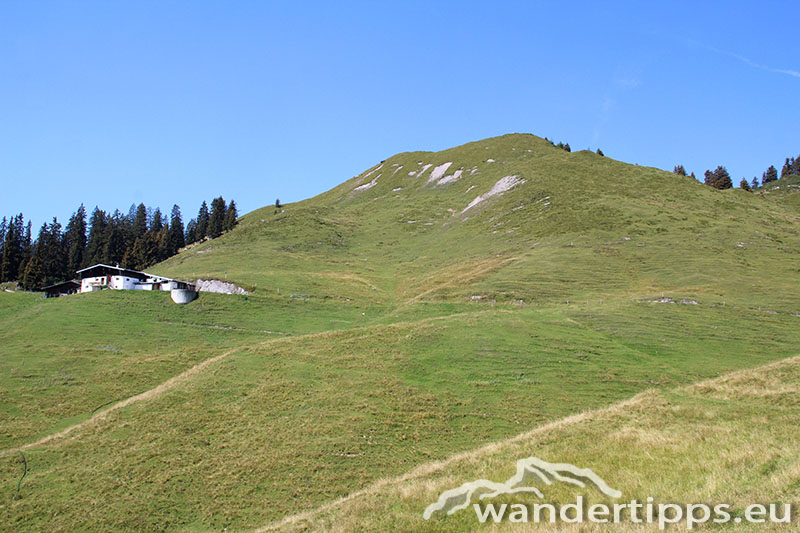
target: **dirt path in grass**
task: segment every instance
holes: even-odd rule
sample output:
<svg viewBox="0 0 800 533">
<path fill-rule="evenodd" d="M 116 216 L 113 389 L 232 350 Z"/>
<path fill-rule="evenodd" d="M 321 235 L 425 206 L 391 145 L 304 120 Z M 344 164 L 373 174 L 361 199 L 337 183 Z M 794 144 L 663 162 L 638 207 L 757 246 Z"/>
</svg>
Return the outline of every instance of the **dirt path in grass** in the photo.
<svg viewBox="0 0 800 533">
<path fill-rule="evenodd" d="M 283 518 L 255 530 L 256 533 L 262 533 L 296 525 L 357 499 L 409 481 L 422 483 L 425 477 L 445 469 L 454 463 L 490 454 L 510 444 L 528 440 L 540 434 L 580 423 L 601 415 L 616 413 L 641 403 L 657 393 L 657 389 L 651 389 L 642 392 L 626 400 L 597 409 L 584 411 L 543 425 L 509 438 L 484 445 L 478 448 L 455 454 L 444 460 L 421 464 L 407 473 L 397 477 L 380 479 L 367 487 L 313 509 Z M 752 368 L 738 370 L 709 379 L 678 387 L 674 390 L 701 389 L 708 386 L 725 388 L 728 382 L 735 379 L 762 375 L 773 369 L 794 365 L 800 363 L 800 354 L 789 358 Z"/>
<path fill-rule="evenodd" d="M 45 436 L 35 441 L 16 447 L 0 451 L 0 458 L 15 453 L 19 450 L 24 450 L 42 445 L 54 440 L 65 437 L 71 433 L 89 425 L 105 419 L 107 415 L 117 410 L 138 402 L 156 397 L 171 389 L 177 385 L 190 379 L 193 375 L 203 371 L 207 367 L 227 357 L 236 351 L 244 348 L 235 348 L 205 360 L 149 390 L 112 404 L 106 408 L 94 414 L 90 418 L 59 431 Z"/>
<path fill-rule="evenodd" d="M 139 402 L 155 398 L 183 383 L 190 381 L 192 377 L 203 371 L 208 367 L 225 359 L 233 353 L 281 342 L 292 342 L 319 337 L 361 332 L 368 333 L 375 328 L 386 328 L 403 327 L 462 316 L 485 313 L 489 310 L 475 312 L 459 313 L 428 318 L 417 321 L 403 321 L 390 324 L 383 324 L 340 330 L 331 330 L 301 335 L 270 339 L 249 345 L 239 346 L 207 359 L 195 365 L 151 389 L 123 400 L 118 401 L 99 411 L 83 421 L 29 443 L 5 449 L 0 451 L 0 458 L 25 450 L 43 445 L 56 440 L 61 439 L 81 429 L 102 421 L 112 412 Z"/>
</svg>

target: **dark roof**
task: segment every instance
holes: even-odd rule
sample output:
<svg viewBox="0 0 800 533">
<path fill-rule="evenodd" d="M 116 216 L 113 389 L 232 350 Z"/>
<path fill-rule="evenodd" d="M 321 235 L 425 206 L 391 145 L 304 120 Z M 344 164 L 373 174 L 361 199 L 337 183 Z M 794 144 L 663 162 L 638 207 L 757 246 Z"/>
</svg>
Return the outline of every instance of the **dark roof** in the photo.
<svg viewBox="0 0 800 533">
<path fill-rule="evenodd" d="M 76 280 L 69 280 L 61 282 L 42 288 L 43 291 L 59 289 L 60 288 L 65 288 L 70 287 L 75 288 L 80 287 L 80 282 Z"/>
<path fill-rule="evenodd" d="M 144 272 L 102 264 L 98 264 L 79 270 L 76 272 L 81 278 L 86 277 L 92 277 L 81 275 L 86 272 L 98 270 L 104 273 L 112 272 L 116 275 L 123 275 L 143 279 L 151 276 Z"/>
</svg>

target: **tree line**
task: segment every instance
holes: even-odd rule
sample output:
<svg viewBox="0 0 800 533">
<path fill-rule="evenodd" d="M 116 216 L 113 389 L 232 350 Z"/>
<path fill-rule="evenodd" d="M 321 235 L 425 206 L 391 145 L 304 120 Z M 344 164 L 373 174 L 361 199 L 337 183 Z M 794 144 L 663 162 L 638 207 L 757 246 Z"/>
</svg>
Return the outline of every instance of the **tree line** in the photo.
<svg viewBox="0 0 800 533">
<path fill-rule="evenodd" d="M 204 200 L 196 217 L 184 227 L 181 211 L 178 205 L 173 205 L 169 218 L 158 208 L 152 209 L 142 204 L 132 205 L 126 214 L 116 210 L 111 214 L 96 207 L 87 221 L 87 212 L 83 204 L 72 215 L 64 228 L 54 216 L 52 222 L 43 224 L 33 241 L 31 221 L 25 222 L 23 213 L 0 220 L 0 282 L 17 281 L 27 290 L 33 290 L 74 277 L 76 270 L 100 263 L 141 270 L 174 255 L 184 246 L 210 238 L 215 238 L 236 226 L 238 215 L 235 202 L 226 203 L 222 196 L 211 201 L 211 208 Z"/>
<path fill-rule="evenodd" d="M 751 191 L 759 187 L 791 175 L 800 175 L 800 155 L 796 158 L 790 157 L 786 159 L 779 177 L 778 172 L 775 166 L 771 165 L 762 175 L 760 184 L 758 177 L 753 177 L 749 183 L 747 179 L 742 178 L 739 185 L 742 190 Z M 704 174 L 704 184 L 717 189 L 728 189 L 733 187 L 733 182 L 725 166 L 720 165 L 714 171 L 706 170 Z M 678 175 L 687 176 L 686 171 L 682 164 L 674 167 L 673 172 Z M 690 177 L 695 178 L 693 171 Z"/>
</svg>

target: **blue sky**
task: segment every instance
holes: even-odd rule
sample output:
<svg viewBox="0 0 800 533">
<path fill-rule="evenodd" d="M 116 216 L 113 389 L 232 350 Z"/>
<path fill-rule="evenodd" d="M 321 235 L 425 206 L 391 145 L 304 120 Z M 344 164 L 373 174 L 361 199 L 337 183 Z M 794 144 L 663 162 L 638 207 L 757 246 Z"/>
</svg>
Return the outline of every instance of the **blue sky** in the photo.
<svg viewBox="0 0 800 533">
<path fill-rule="evenodd" d="M 526 132 L 570 143 L 573 149 L 598 148 L 614 159 L 671 170 L 679 162 L 698 175 L 723 163 L 737 183 L 800 153 L 800 46 L 797 29 L 800 9 L 798 2 L 586 2 L 298 2 L 234 1 L 41 2 L 5 0 L 0 7 L 0 216 L 22 211 L 37 226 L 54 215 L 64 222 L 80 203 L 110 210 L 141 202 L 168 212 L 174 202 L 182 206 L 185 221 L 194 216 L 201 201 L 219 195 L 236 200 L 242 213 L 280 200 L 297 201 L 328 189 L 399 151 L 442 149 L 508 132 Z"/>
</svg>

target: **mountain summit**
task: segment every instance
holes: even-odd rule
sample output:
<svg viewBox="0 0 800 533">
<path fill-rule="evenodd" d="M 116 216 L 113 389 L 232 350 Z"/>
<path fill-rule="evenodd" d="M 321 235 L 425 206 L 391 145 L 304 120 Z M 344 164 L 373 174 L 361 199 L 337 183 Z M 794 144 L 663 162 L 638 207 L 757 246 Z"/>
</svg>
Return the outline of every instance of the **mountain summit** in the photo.
<svg viewBox="0 0 800 533">
<path fill-rule="evenodd" d="M 281 207 L 264 207 L 243 217 L 235 231 L 192 248 L 162 264 L 156 271 L 173 276 L 226 278 L 267 292 L 282 291 L 314 297 L 357 300 L 397 306 L 410 301 L 442 301 L 472 299 L 529 301 L 618 295 L 633 296 L 669 291 L 694 300 L 707 293 L 735 298 L 742 280 L 777 264 L 790 264 L 788 242 L 798 243 L 796 212 L 773 199 L 739 190 L 718 191 L 687 177 L 656 169 L 623 163 L 588 151 L 568 152 L 533 134 L 507 134 L 442 151 L 400 153 L 376 164 L 338 186 L 311 199 Z"/>
</svg>

